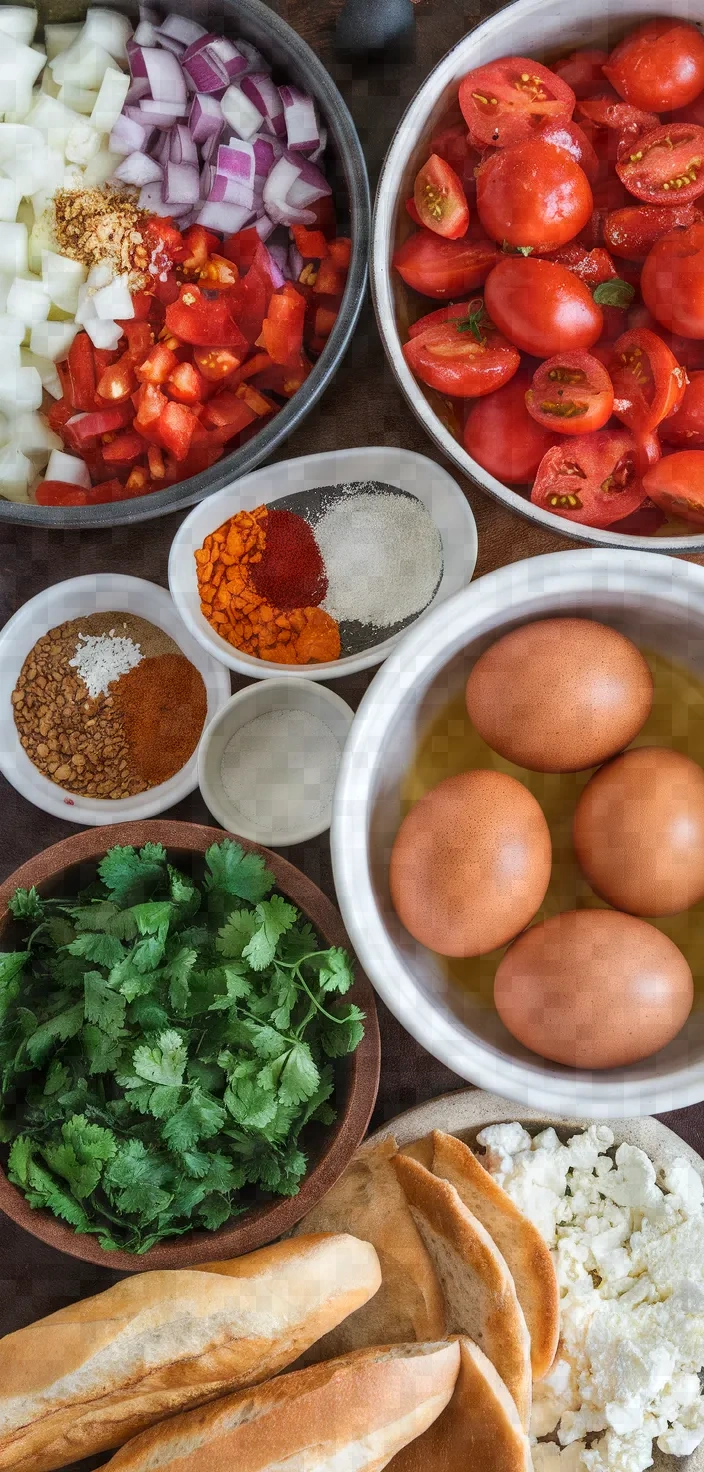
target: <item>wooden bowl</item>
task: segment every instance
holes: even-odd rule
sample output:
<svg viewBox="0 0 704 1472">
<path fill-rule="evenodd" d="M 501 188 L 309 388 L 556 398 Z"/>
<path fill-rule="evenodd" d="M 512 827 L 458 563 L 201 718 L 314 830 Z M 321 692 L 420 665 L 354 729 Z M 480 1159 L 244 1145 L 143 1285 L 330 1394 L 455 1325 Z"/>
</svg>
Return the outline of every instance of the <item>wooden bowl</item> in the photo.
<svg viewBox="0 0 704 1472">
<path fill-rule="evenodd" d="M 349 995 L 366 1013 L 365 1035 L 356 1052 L 338 1063 L 338 1119 L 327 1132 L 296 1197 L 267 1200 L 213 1232 L 200 1231 L 153 1248 L 141 1256 L 124 1251 L 105 1252 L 91 1236 L 79 1234 L 45 1210 L 33 1210 L 0 1168 L 0 1210 L 38 1239 L 71 1256 L 110 1269 L 132 1271 L 193 1267 L 202 1262 L 238 1256 L 265 1245 L 290 1230 L 334 1184 L 364 1137 L 375 1102 L 380 1074 L 380 1041 L 374 994 L 369 981 L 357 966 L 355 984 Z M 0 948 L 5 948 L 7 933 L 14 922 L 6 906 L 17 887 L 36 887 L 41 894 L 60 894 L 84 886 L 94 878 L 97 863 L 114 844 L 140 847 L 148 842 L 161 843 L 177 865 L 204 854 L 207 848 L 225 837 L 223 830 L 182 822 L 154 820 L 88 829 L 53 846 L 24 864 L 0 886 Z M 277 889 L 300 909 L 329 944 L 351 948 L 339 912 L 314 883 L 282 857 L 243 838 L 237 838 L 244 850 L 260 853 L 275 876 Z"/>
</svg>

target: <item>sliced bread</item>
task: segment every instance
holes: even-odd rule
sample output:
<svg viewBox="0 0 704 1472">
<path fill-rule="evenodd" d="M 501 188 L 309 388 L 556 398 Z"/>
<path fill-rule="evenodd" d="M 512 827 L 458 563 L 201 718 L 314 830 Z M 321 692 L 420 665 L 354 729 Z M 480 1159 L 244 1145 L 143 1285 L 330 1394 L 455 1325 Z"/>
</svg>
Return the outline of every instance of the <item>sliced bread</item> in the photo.
<svg viewBox="0 0 704 1472">
<path fill-rule="evenodd" d="M 409 1443 L 389 1464 L 388 1472 L 520 1472 L 532 1472 L 532 1461 L 529 1442 L 520 1422 L 514 1401 L 488 1358 L 478 1346 L 466 1337 L 460 1340 L 460 1370 L 452 1400 L 444 1412 L 422 1436 Z"/>
</svg>

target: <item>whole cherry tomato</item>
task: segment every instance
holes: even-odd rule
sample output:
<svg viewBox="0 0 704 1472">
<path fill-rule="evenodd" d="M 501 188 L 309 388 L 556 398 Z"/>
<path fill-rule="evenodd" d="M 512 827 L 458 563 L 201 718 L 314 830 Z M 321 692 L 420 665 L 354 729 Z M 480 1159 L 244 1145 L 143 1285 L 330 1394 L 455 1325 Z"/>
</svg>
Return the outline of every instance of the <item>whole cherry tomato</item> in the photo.
<svg viewBox="0 0 704 1472">
<path fill-rule="evenodd" d="M 621 97 L 636 107 L 657 112 L 686 107 L 704 88 L 704 38 L 696 27 L 681 20 L 670 20 L 662 18 L 647 22 L 628 34 L 613 51 L 604 67 L 604 73 Z"/>
<path fill-rule="evenodd" d="M 540 465 L 531 494 L 533 504 L 571 521 L 603 529 L 631 514 L 643 501 L 646 491 L 636 466 L 635 443 L 631 434 L 625 429 L 612 430 L 603 429 L 587 435 L 566 439 L 548 451 Z"/>
<path fill-rule="evenodd" d="M 482 226 L 493 239 L 516 247 L 550 251 L 573 239 L 589 220 L 593 206 L 591 190 L 584 171 L 564 149 L 537 138 L 495 151 L 484 160 L 477 175 L 477 207 Z"/>
<path fill-rule="evenodd" d="M 613 410 L 614 392 L 608 372 L 598 359 L 585 352 L 560 353 L 542 363 L 536 371 L 530 388 L 526 394 L 526 406 L 530 415 L 545 428 L 569 436 L 581 435 L 601 429 L 607 422 Z"/>
<path fill-rule="evenodd" d="M 582 127 L 571 119 L 546 120 L 539 128 L 536 137 L 566 151 L 583 170 L 590 182 L 595 179 L 599 170 L 599 160 L 591 141 Z"/>
<path fill-rule="evenodd" d="M 699 526 L 704 525 L 704 450 L 694 449 L 679 451 L 662 459 L 645 474 L 643 481 L 644 490 L 650 498 L 668 514 Z"/>
<path fill-rule="evenodd" d="M 693 371 L 691 375 L 679 408 L 660 425 L 660 433 L 662 440 L 678 449 L 704 449 L 704 371 Z"/>
<path fill-rule="evenodd" d="M 678 408 L 684 396 L 687 379 L 685 371 L 679 364 L 669 348 L 660 337 L 646 329 L 626 331 L 614 344 L 610 373 L 614 391 L 613 413 L 628 426 L 638 439 L 652 433 L 658 425 Z"/>
<path fill-rule="evenodd" d="M 644 264 L 641 277 L 641 290 L 644 302 L 657 321 L 673 332 L 689 338 L 704 339 L 704 223 L 696 223 L 687 229 L 671 232 L 659 239 L 652 248 Z"/>
<path fill-rule="evenodd" d="M 514 377 L 502 387 L 471 405 L 465 423 L 463 440 L 466 451 L 480 466 L 501 482 L 524 485 L 531 482 L 545 453 L 555 442 L 556 437 L 533 419 L 526 409 L 525 395 L 531 381 L 531 369 L 521 367 Z"/>
<path fill-rule="evenodd" d="M 564 266 L 531 257 L 505 257 L 492 270 L 485 284 L 485 303 L 490 316 L 505 336 L 523 351 L 543 359 L 559 352 L 588 349 L 599 339 L 603 325 L 602 313 L 587 286 Z"/>
<path fill-rule="evenodd" d="M 522 57 L 511 56 L 494 61 L 473 70 L 464 77 L 459 88 L 460 106 L 473 139 L 480 146 L 490 145 L 501 147 L 526 139 L 535 131 L 537 119 L 571 118 L 575 104 L 575 93 L 559 76 L 538 62 Z"/>
<path fill-rule="evenodd" d="M 704 192 L 704 173 L 701 166 L 704 161 L 704 128 L 694 124 L 676 123 L 656 128 L 639 136 L 634 143 L 621 146 L 616 167 L 617 174 L 629 192 L 647 203 L 666 204 L 673 196 L 678 206 L 690 202 Z"/>
<path fill-rule="evenodd" d="M 430 325 L 404 345 L 403 351 L 407 364 L 421 381 L 440 392 L 459 397 L 478 397 L 490 393 L 508 381 L 516 372 L 520 363 L 520 354 L 497 330 L 486 314 L 482 298 L 469 303 L 469 312 L 464 319 L 452 318 Z"/>
<path fill-rule="evenodd" d="M 482 241 L 446 240 L 425 229 L 414 232 L 395 253 L 392 263 L 407 285 L 424 295 L 441 299 L 458 296 L 483 284 L 491 268 L 500 258 L 500 252 L 494 242 L 487 239 Z"/>
<path fill-rule="evenodd" d="M 416 176 L 414 188 L 414 203 L 421 224 L 442 237 L 455 240 L 465 234 L 469 223 L 469 209 L 460 178 L 450 164 L 436 154 L 431 155 Z"/>
</svg>

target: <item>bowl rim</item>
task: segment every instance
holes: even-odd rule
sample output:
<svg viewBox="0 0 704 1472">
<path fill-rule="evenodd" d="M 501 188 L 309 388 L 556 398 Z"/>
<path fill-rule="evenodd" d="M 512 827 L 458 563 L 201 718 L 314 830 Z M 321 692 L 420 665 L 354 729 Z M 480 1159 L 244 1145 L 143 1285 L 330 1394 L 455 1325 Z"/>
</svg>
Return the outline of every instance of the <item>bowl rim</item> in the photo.
<svg viewBox="0 0 704 1472">
<path fill-rule="evenodd" d="M 368 274 L 371 206 L 366 160 L 352 116 L 330 72 L 310 46 L 286 20 L 260 0 L 226 0 L 221 16 L 236 24 L 235 6 L 246 24 L 249 19 L 268 30 L 274 42 L 287 50 L 294 64 L 299 63 L 314 80 L 318 101 L 331 135 L 337 146 L 349 202 L 352 247 L 349 271 L 338 315 L 327 343 L 302 387 L 279 411 L 273 420 L 240 448 L 197 475 L 164 490 L 128 500 L 83 508 L 50 508 L 0 499 L 0 522 L 39 527 L 78 529 L 128 525 L 158 518 L 200 502 L 232 480 L 249 473 L 272 455 L 315 406 L 335 375 L 347 351 L 363 305 Z"/>
<path fill-rule="evenodd" d="M 263 661 L 227 644 L 201 614 L 193 557 L 193 527 L 207 514 L 209 528 L 198 533 L 201 539 L 221 525 L 221 508 L 226 520 L 240 509 L 240 497 L 249 498 L 253 483 L 257 492 L 274 470 L 277 481 L 296 466 L 305 480 L 314 476 L 312 487 L 328 484 L 321 476 L 329 474 L 344 479 L 346 463 L 369 457 L 371 473 L 376 456 L 380 476 L 401 482 L 412 465 L 431 482 L 441 487 L 446 506 L 462 529 L 454 525 L 447 538 L 417 488 L 413 493 L 423 501 L 440 535 L 443 554 L 442 580 L 429 606 L 416 615 L 409 627 L 415 627 L 434 607 L 447 602 L 453 593 L 442 589 L 448 573 L 448 552 L 458 561 L 451 574 L 456 582 L 460 570 L 469 583 L 474 571 L 478 554 L 478 533 L 472 508 L 457 481 L 445 466 L 415 450 L 389 445 L 364 445 L 304 454 L 262 468 L 227 485 L 190 511 L 177 530 L 171 544 L 168 565 L 169 588 L 180 617 L 193 636 L 220 662 L 238 673 L 260 681 L 281 677 L 319 681 L 332 680 L 359 673 L 383 662 L 404 636 L 406 629 L 357 654 L 317 664 L 291 665 Z M 268 504 L 291 492 L 273 487 L 267 498 Z M 361 480 L 370 478 L 363 474 L 353 477 Z"/>
<path fill-rule="evenodd" d="M 243 711 L 249 703 L 254 708 L 257 704 L 256 692 L 264 689 L 269 696 L 288 691 L 301 698 L 277 708 L 309 710 L 311 693 L 315 693 L 318 703 L 334 709 L 341 721 L 345 720 L 348 736 L 354 719 L 354 711 L 338 693 L 315 681 L 279 677 L 268 681 L 251 684 L 231 696 L 204 730 L 198 750 L 198 785 L 207 808 L 224 828 L 228 829 L 229 821 L 225 803 L 221 801 L 218 789 L 207 773 L 206 768 L 213 739 L 220 728 L 225 725 L 233 709 Z M 329 809 L 321 818 L 293 830 L 280 828 L 273 834 L 267 834 L 268 844 L 281 848 L 309 841 L 329 830 L 332 814 L 332 800 Z M 256 843 L 262 842 L 252 823 L 243 836 Z M 248 723 L 245 719 L 234 727 L 232 734 Z M 277 709 L 274 698 L 270 709 Z M 340 742 L 341 754 L 344 748 L 344 742 Z M 234 810 L 229 816 L 236 817 Z"/>
<path fill-rule="evenodd" d="M 481 577 L 414 628 L 375 676 L 361 702 L 342 758 L 334 800 L 331 839 L 333 871 L 339 904 L 355 950 L 382 1000 L 410 1034 L 457 1075 L 507 1099 L 565 1114 L 617 1118 L 684 1108 L 704 1100 L 704 1067 L 681 1065 L 643 1080 L 606 1077 L 597 1071 L 564 1069 L 534 1055 L 535 1062 L 502 1054 L 497 1046 L 480 1040 L 422 990 L 389 937 L 377 900 L 367 854 L 372 805 L 371 782 L 379 755 L 388 741 L 397 713 L 400 692 L 412 687 L 443 658 L 445 664 L 478 633 L 492 613 L 503 613 L 509 626 L 514 596 L 530 597 L 536 608 L 520 620 L 559 615 L 543 607 L 547 595 L 564 601 L 565 613 L 574 612 L 575 579 L 592 591 L 601 587 L 625 596 L 630 578 L 634 599 L 639 576 L 641 597 L 668 596 L 686 610 L 696 607 L 704 623 L 704 567 L 636 550 L 584 549 L 545 554 L 506 566 Z M 490 628 L 495 639 L 506 629 L 496 624 Z"/>
<path fill-rule="evenodd" d="M 364 1037 L 355 1053 L 350 1055 L 347 1093 L 330 1142 L 303 1182 L 298 1196 L 274 1200 L 233 1219 L 214 1232 L 195 1232 L 153 1248 L 139 1257 L 126 1251 L 104 1252 L 93 1236 L 83 1236 L 43 1209 L 32 1210 L 19 1189 L 11 1185 L 0 1165 L 0 1212 L 47 1245 L 70 1256 L 107 1269 L 127 1272 L 194 1267 L 201 1263 L 243 1255 L 269 1243 L 292 1229 L 336 1181 L 365 1135 L 377 1096 L 380 1072 L 380 1037 L 374 991 L 357 960 L 354 986 L 350 993 L 366 1013 Z M 330 943 L 353 949 L 337 908 L 308 876 L 275 852 L 222 829 L 175 820 L 150 820 L 87 829 L 47 848 L 23 864 L 0 885 L 0 926 L 7 920 L 7 902 L 16 888 L 54 881 L 61 872 L 81 862 L 92 862 L 114 845 L 160 842 L 168 849 L 204 853 L 209 845 L 232 836 L 246 851 L 260 854 L 274 873 L 277 888 L 298 907 Z"/>
<path fill-rule="evenodd" d="M 433 443 L 475 486 L 520 516 L 557 535 L 584 544 L 683 556 L 704 550 L 704 532 L 685 536 L 635 536 L 578 524 L 543 510 L 484 470 L 469 454 L 439 418 L 403 357 L 391 285 L 391 254 L 396 218 L 402 203 L 398 182 L 410 153 L 417 146 L 425 126 L 425 115 L 462 62 L 465 51 L 474 52 L 484 38 L 505 32 L 516 12 L 527 18 L 544 9 L 544 0 L 516 0 L 480 23 L 451 47 L 428 74 L 400 118 L 381 167 L 372 214 L 370 257 L 370 284 L 376 322 L 387 360 L 403 397 Z M 665 7 L 653 5 L 643 14 L 676 13 L 685 0 L 669 0 Z"/>
<path fill-rule="evenodd" d="M 17 792 L 39 810 L 68 822 L 85 826 L 105 826 L 114 822 L 143 821 L 171 807 L 193 793 L 198 787 L 197 756 L 200 742 L 208 728 L 230 696 L 230 673 L 213 654 L 195 639 L 181 617 L 168 588 L 144 579 L 121 573 L 84 574 L 49 585 L 20 606 L 0 630 L 0 706 L 7 700 L 9 725 L 11 689 L 5 685 L 4 651 L 12 648 L 17 628 L 32 619 L 47 626 L 39 633 L 33 631 L 33 644 L 55 626 L 45 615 L 52 599 L 60 599 L 61 590 L 94 595 L 104 589 L 118 601 L 125 595 L 144 598 L 148 604 L 159 605 L 165 622 L 157 626 L 167 632 L 192 664 L 198 659 L 212 713 L 208 714 L 198 743 L 187 763 L 171 778 L 133 798 L 117 799 L 84 799 L 59 787 L 36 768 L 36 778 L 23 772 L 20 761 L 21 749 L 16 728 L 12 722 L 13 739 L 9 748 L 0 745 L 0 772 Z M 186 654 L 178 636 L 181 630 L 197 648 Z M 155 623 L 154 609 L 147 608 L 137 616 Z"/>
</svg>

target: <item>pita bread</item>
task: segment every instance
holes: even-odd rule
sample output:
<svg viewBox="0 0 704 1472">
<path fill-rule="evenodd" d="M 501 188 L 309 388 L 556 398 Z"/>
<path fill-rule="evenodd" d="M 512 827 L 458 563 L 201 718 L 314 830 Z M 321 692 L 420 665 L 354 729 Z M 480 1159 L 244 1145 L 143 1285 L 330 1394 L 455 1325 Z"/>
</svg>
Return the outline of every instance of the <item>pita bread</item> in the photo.
<svg viewBox="0 0 704 1472">
<path fill-rule="evenodd" d="M 521 1426 L 516 1407 L 503 1382 L 482 1350 L 469 1339 L 463 1337 L 460 1341 L 460 1370 L 452 1400 L 442 1415 L 422 1436 L 408 1444 L 388 1465 L 388 1472 L 461 1472 L 527 1472 L 532 1472 L 532 1460 L 528 1438 Z"/>
<path fill-rule="evenodd" d="M 522 1425 L 528 1427 L 531 1403 L 530 1339 L 511 1275 L 502 1255 L 484 1227 L 465 1206 L 455 1188 L 406 1155 L 398 1155 L 393 1162 L 415 1222 L 432 1259 L 445 1295 L 449 1333 L 470 1336 L 490 1359 L 515 1402 Z"/>
</svg>

